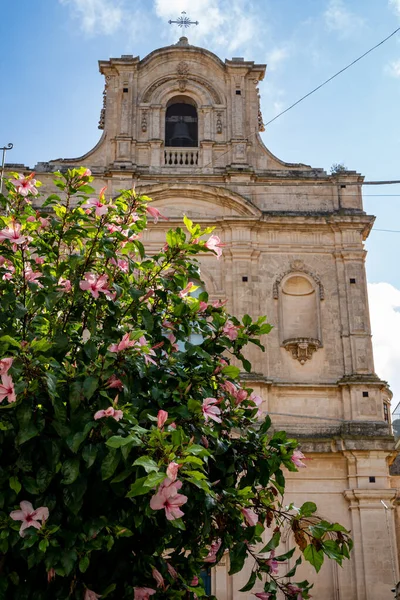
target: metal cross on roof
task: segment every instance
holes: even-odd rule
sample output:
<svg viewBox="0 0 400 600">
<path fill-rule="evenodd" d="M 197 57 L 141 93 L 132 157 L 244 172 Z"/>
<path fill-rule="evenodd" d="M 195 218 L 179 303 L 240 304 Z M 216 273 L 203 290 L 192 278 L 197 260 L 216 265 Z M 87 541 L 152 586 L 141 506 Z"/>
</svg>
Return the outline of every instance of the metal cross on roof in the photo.
<svg viewBox="0 0 400 600">
<path fill-rule="evenodd" d="M 187 28 L 191 25 L 197 25 L 200 23 L 197 21 L 194 22 L 190 20 L 190 18 L 186 16 L 186 12 L 182 11 L 181 16 L 175 21 L 169 20 L 168 23 L 171 24 L 176 24 L 180 27 L 182 28 L 183 27 Z"/>
</svg>

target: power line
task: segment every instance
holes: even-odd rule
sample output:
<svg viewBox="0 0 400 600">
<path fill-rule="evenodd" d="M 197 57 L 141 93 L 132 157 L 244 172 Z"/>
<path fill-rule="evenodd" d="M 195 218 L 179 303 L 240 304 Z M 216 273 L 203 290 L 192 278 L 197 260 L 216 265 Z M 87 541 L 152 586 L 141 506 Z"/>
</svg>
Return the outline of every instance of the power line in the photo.
<svg viewBox="0 0 400 600">
<path fill-rule="evenodd" d="M 272 119 L 266 123 L 263 123 L 264 128 L 265 128 L 274 121 L 287 112 L 293 108 L 305 99 L 327 84 L 329 82 L 348 69 L 370 53 L 383 44 L 397 33 L 400 31 L 400 26 L 388 36 L 349 64 L 343 68 L 321 84 L 308 93 L 286 109 L 277 115 Z M 225 152 L 221 154 L 218 158 L 222 158 L 222 157 L 230 152 L 230 149 Z M 208 167 L 214 161 L 210 161 L 210 162 L 203 166 L 202 168 Z M 255 132 L 248 138 L 251 138 L 259 132 Z"/>
<path fill-rule="evenodd" d="M 355 64 L 384 43 L 400 31 L 400 27 L 399 27 L 383 40 L 371 48 L 363 54 L 354 60 L 349 64 L 336 73 L 321 84 L 305 95 L 283 111 L 281 112 L 268 122 L 263 125 L 266 127 L 281 116 L 293 108 L 308 97 L 310 96 L 320 89 L 335 78 Z"/>
</svg>

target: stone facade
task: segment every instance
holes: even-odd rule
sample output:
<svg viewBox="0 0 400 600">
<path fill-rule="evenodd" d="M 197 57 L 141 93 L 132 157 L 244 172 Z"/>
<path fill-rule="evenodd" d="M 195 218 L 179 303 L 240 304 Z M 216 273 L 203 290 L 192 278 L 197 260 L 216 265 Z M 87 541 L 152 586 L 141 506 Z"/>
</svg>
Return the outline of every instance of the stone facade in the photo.
<svg viewBox="0 0 400 600">
<path fill-rule="evenodd" d="M 253 347 L 248 352 L 254 373 L 246 376 L 264 401 L 263 410 L 271 415 L 274 428 L 283 428 L 301 440 L 302 449 L 310 459 L 305 470 L 287 475 L 287 502 L 316 501 L 321 516 L 338 521 L 350 529 L 356 545 L 350 562 L 341 568 L 328 561 L 318 576 L 305 564 L 298 575 L 314 582 L 313 598 L 320 600 L 387 600 L 398 577 L 393 504 L 396 494 L 389 476 L 389 464 L 395 454 L 389 421 L 391 392 L 374 371 L 366 282 L 364 243 L 375 220 L 363 211 L 361 188 L 363 177 L 352 170 L 332 175 L 305 165 L 284 163 L 268 152 L 259 135 L 262 125 L 257 84 L 264 77 L 266 67 L 238 58 L 223 61 L 207 50 L 189 45 L 185 37 L 175 45 L 159 49 L 142 59 L 128 55 L 98 63 L 105 78 L 104 103 L 99 125 L 104 133 L 95 148 L 82 157 L 39 163 L 35 169 L 47 192 L 52 190 L 51 173 L 56 169 L 85 165 L 96 175 L 99 188 L 106 184 L 111 195 L 121 188 L 132 187 L 154 198 L 156 207 L 171 220 L 148 229 L 145 240 L 148 248 L 159 248 L 167 228 L 180 224 L 183 213 L 198 222 L 214 225 L 226 246 L 220 261 L 209 255 L 202 260 L 202 275 L 211 299 L 228 299 L 228 309 L 238 316 L 267 314 L 275 329 L 265 338 L 266 354 Z M 169 106 L 188 104 L 197 116 L 197 145 L 166 145 L 165 127 Z M 229 578 L 228 558 L 212 572 L 213 591 L 220 600 L 253 597 L 236 591 L 247 581 L 248 572 Z M 171 123 L 184 123 L 196 123 L 193 117 L 172 117 Z"/>
</svg>

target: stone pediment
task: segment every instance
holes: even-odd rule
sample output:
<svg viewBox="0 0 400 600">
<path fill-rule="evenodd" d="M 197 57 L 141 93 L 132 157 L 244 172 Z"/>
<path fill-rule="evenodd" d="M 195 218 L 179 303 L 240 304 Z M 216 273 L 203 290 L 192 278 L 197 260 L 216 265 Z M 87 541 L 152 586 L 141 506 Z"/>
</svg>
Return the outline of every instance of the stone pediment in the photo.
<svg viewBox="0 0 400 600">
<path fill-rule="evenodd" d="M 152 198 L 156 207 L 167 217 L 181 220 L 184 214 L 196 220 L 201 220 L 233 218 L 249 219 L 260 218 L 262 214 L 260 210 L 244 197 L 229 190 L 213 186 L 202 185 L 168 184 L 159 184 L 157 185 L 137 187 L 137 192 L 148 196 Z"/>
</svg>

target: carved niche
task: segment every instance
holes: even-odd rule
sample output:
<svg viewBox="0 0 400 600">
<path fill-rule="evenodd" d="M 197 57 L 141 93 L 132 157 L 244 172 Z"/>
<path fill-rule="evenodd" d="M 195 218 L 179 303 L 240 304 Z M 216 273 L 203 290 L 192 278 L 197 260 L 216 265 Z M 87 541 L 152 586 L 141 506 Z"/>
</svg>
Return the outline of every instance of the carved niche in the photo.
<svg viewBox="0 0 400 600">
<path fill-rule="evenodd" d="M 319 279 L 307 269 L 302 261 L 296 260 L 291 263 L 291 269 L 277 279 L 274 285 L 274 298 L 279 299 L 279 321 L 281 344 L 291 355 L 295 359 L 303 366 L 322 345 L 319 304 L 324 295 L 322 284 Z"/>
</svg>

